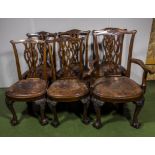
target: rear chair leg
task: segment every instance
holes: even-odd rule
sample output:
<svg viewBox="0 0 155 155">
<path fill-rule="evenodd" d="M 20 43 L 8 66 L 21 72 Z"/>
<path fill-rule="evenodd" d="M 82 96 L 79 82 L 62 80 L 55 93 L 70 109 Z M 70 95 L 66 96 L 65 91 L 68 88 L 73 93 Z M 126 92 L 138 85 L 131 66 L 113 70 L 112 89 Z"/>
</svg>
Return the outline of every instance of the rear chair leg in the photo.
<svg viewBox="0 0 155 155">
<path fill-rule="evenodd" d="M 14 101 L 10 100 L 6 97 L 5 100 L 6 104 L 8 108 L 12 114 L 11 125 L 15 126 L 16 125 L 19 123 L 17 119 L 17 116 L 15 110 L 13 106 Z"/>
<path fill-rule="evenodd" d="M 53 113 L 54 118 L 53 119 L 51 123 L 53 127 L 58 127 L 60 123 L 59 122 L 56 109 L 57 102 L 55 101 L 54 101 L 48 99 L 47 101 L 51 110 Z"/>
<path fill-rule="evenodd" d="M 82 104 L 83 102 L 84 108 L 82 121 L 84 124 L 89 124 L 90 122 L 90 120 L 88 116 L 88 109 L 90 102 L 90 96 L 88 96 L 86 97 L 81 99 Z"/>
<path fill-rule="evenodd" d="M 41 125 L 45 125 L 48 124 L 48 120 L 45 116 L 45 111 L 46 99 L 44 98 L 42 99 L 41 99 L 37 101 L 35 101 L 38 105 L 39 103 L 40 109 L 40 121 Z"/>
<path fill-rule="evenodd" d="M 144 103 L 145 99 L 143 97 L 141 100 L 134 102 L 136 107 L 135 108 L 135 109 L 132 122 L 131 125 L 133 127 L 137 129 L 140 128 L 141 125 L 138 120 L 138 116 L 141 110 L 144 105 Z"/>
<path fill-rule="evenodd" d="M 94 104 L 94 106 L 96 114 L 96 120 L 93 124 L 94 127 L 98 129 L 102 127 L 101 118 L 101 106 L 103 106 L 104 102 L 101 101 L 93 97 L 92 96 L 92 101 Z"/>
</svg>

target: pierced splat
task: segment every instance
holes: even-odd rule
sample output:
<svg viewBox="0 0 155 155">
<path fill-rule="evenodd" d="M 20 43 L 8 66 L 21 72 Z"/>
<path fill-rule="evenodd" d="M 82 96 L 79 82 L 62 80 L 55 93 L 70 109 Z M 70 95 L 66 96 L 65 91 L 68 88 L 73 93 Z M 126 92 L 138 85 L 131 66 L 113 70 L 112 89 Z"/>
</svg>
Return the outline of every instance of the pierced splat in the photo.
<svg viewBox="0 0 155 155">
<path fill-rule="evenodd" d="M 74 70 L 74 66 L 79 66 L 80 68 L 80 50 L 81 46 L 80 42 L 68 40 L 63 40 L 65 41 L 59 42 L 59 46 L 58 53 L 60 58 L 61 64 L 62 69 L 61 67 L 61 69 L 63 73 L 62 72 L 64 78 L 65 77 L 70 77 L 75 76 Z"/>
<path fill-rule="evenodd" d="M 25 39 L 27 40 L 14 41 L 12 40 L 10 41 L 13 47 L 14 51 L 15 58 L 17 67 L 18 77 L 20 80 L 28 78 L 34 78 L 39 77 L 39 74 L 37 74 L 37 67 L 39 63 L 40 52 L 39 51 L 38 46 L 43 46 L 44 52 L 43 50 L 44 55 L 46 53 L 45 42 L 41 40 Z M 21 69 L 19 58 L 19 52 L 22 52 L 23 54 L 23 56 L 27 65 L 28 69 L 25 73 L 26 74 L 25 78 L 22 74 L 24 73 L 23 72 Z M 42 66 L 43 75 L 43 79 L 46 79 L 45 70 L 44 72 L 45 68 L 44 62 Z"/>
<path fill-rule="evenodd" d="M 130 72 L 131 66 L 129 59 L 130 60 L 132 56 L 132 51 L 134 39 L 136 32 L 137 31 L 129 31 L 125 29 L 113 28 L 104 28 L 106 29 L 98 30 L 94 30 L 93 32 L 94 48 L 94 52 L 93 56 L 95 60 L 94 62 L 97 68 L 95 74 L 96 77 L 102 77 L 106 75 L 111 76 L 117 75 L 118 76 L 125 75 L 130 76 Z M 127 56 L 128 58 L 126 70 L 122 65 L 121 67 L 122 53 L 126 50 L 127 52 Z M 123 48 L 124 38 L 126 36 L 127 36 L 129 40 L 129 44 L 127 45 L 126 49 L 123 50 L 124 46 Z"/>
<path fill-rule="evenodd" d="M 108 72 L 112 73 L 117 74 L 119 69 L 118 66 L 121 65 L 122 49 L 123 41 L 123 37 L 125 36 L 121 35 L 105 35 L 103 38 L 102 42 L 103 42 L 104 53 L 103 58 L 104 63 L 108 65 Z"/>
<path fill-rule="evenodd" d="M 37 76 L 36 72 L 36 68 L 38 60 L 38 53 L 36 47 L 36 43 L 24 43 L 25 48 L 24 53 L 24 57 L 27 64 L 29 68 L 28 75 L 28 77 L 35 77 Z"/>
<path fill-rule="evenodd" d="M 57 33 L 52 33 L 44 31 L 39 31 L 41 32 L 37 32 L 33 34 L 29 33 L 26 34 L 28 38 L 34 39 L 32 38 L 45 41 L 47 39 L 55 39 L 57 35 Z M 43 65 L 43 56 L 44 48 L 44 44 L 38 44 L 37 47 L 38 45 L 39 54 L 40 52 L 39 64 L 42 65 Z M 46 47 L 47 51 L 46 61 L 48 66 L 50 66 L 49 59 L 50 59 L 49 56 L 48 47 Z M 55 44 L 53 49 L 55 50 Z M 55 52 L 52 53 L 55 55 Z"/>
<path fill-rule="evenodd" d="M 82 47 L 83 55 L 85 59 L 83 59 L 83 63 L 86 69 L 87 67 L 88 69 L 88 42 L 90 31 L 88 30 L 89 31 L 84 31 L 77 29 L 71 29 L 71 30 L 64 32 L 60 32 L 58 33 L 58 37 L 62 37 L 66 36 L 76 38 L 83 38 L 83 40 L 84 38 Z"/>
<path fill-rule="evenodd" d="M 42 64 L 43 64 L 43 57 L 44 53 L 43 55 L 44 48 L 44 44 L 38 44 L 37 47 L 38 45 L 38 49 L 40 53 L 39 63 Z M 47 55 L 47 57 L 48 57 L 48 56 Z M 47 59 L 47 58 L 46 57 L 46 59 Z"/>
<path fill-rule="evenodd" d="M 121 58 L 120 60 L 122 52 L 121 50 L 120 52 L 120 45 L 122 44 L 122 40 L 121 38 L 123 37 L 111 35 L 105 35 L 103 39 L 103 45 L 105 52 L 105 58 L 104 56 L 105 60 L 104 58 L 105 61 L 110 63 L 119 64 L 121 63 Z"/>
</svg>

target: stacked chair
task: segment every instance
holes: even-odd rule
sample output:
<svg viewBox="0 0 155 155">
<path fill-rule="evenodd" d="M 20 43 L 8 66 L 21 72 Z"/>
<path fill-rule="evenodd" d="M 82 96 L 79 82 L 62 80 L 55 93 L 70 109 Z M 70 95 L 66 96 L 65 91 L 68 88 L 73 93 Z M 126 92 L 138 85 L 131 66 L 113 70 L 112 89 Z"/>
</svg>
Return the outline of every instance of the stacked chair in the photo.
<svg viewBox="0 0 155 155">
<path fill-rule="evenodd" d="M 53 118 L 51 124 L 56 128 L 59 124 L 59 120 L 57 114 L 56 105 L 60 102 L 70 102 L 81 101 L 84 107 L 82 121 L 85 124 L 89 124 L 90 121 L 87 113 L 90 102 L 94 103 L 94 107 L 96 114 L 96 119 L 93 124 L 94 127 L 98 129 L 102 127 L 101 118 L 101 106 L 105 103 L 112 103 L 116 105 L 122 105 L 128 102 L 133 102 L 136 106 L 131 125 L 135 128 L 139 128 L 140 124 L 138 120 L 138 115 L 144 104 L 144 96 L 146 88 L 146 79 L 148 73 L 153 74 L 153 72 L 147 68 L 141 60 L 132 58 L 132 52 L 136 30 L 130 31 L 125 29 L 113 28 L 105 28 L 103 30 L 92 30 L 94 50 L 92 54 L 93 60 L 89 60 L 90 51 L 88 50 L 88 46 L 90 31 L 83 31 L 75 29 L 64 32 L 54 33 L 41 31 L 34 34 L 27 34 L 27 40 L 11 41 L 14 51 L 19 81 L 9 87 L 6 91 L 6 103 L 13 116 L 11 120 L 11 125 L 16 125 L 18 122 L 13 103 L 16 101 L 23 101 L 40 105 L 40 121 L 42 125 L 48 124 L 48 120 L 45 116 L 45 104 L 48 104 L 53 114 Z M 141 86 L 130 78 L 131 66 L 132 62 L 138 65 L 144 70 Z M 28 70 L 22 74 L 21 70 L 17 47 L 17 43 L 23 45 L 23 55 L 28 66 Z M 122 55 L 124 51 L 128 54 L 127 64 L 126 68 L 122 66 Z M 125 49 L 124 47 L 125 37 L 128 36 L 129 43 Z"/>
</svg>

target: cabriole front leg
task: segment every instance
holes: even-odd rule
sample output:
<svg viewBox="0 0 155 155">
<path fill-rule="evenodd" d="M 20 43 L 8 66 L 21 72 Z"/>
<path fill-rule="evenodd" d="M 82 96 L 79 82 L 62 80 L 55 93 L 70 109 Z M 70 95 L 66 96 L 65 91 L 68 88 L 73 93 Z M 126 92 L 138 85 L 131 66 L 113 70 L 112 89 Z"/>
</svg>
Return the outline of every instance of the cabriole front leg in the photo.
<svg viewBox="0 0 155 155">
<path fill-rule="evenodd" d="M 82 99 L 81 100 L 82 104 L 83 102 L 84 108 L 82 121 L 84 124 L 89 124 L 90 122 L 90 120 L 88 116 L 88 109 L 90 102 L 90 96 L 88 96 Z"/>
<path fill-rule="evenodd" d="M 53 113 L 53 119 L 51 123 L 53 127 L 58 127 L 60 123 L 59 122 L 56 109 L 57 102 L 55 101 L 50 100 L 48 99 L 47 101 L 50 108 Z"/>
<path fill-rule="evenodd" d="M 93 99 L 91 99 L 94 105 L 95 110 L 96 114 L 96 119 L 94 123 L 93 124 L 94 127 L 98 129 L 102 127 L 101 118 L 101 106 L 103 106 L 104 102 L 101 101 L 93 97 L 91 98 Z"/>
<path fill-rule="evenodd" d="M 5 100 L 6 104 L 8 108 L 12 114 L 11 125 L 15 126 L 16 125 L 19 123 L 17 119 L 17 116 L 15 110 L 13 106 L 14 101 L 10 100 L 6 97 Z"/>
<path fill-rule="evenodd" d="M 131 121 L 131 126 L 137 129 L 141 126 L 141 125 L 138 120 L 138 116 L 141 110 L 144 105 L 144 103 L 145 99 L 143 97 L 141 100 L 134 102 L 136 107 L 135 108 L 135 109 L 132 122 Z"/>
</svg>

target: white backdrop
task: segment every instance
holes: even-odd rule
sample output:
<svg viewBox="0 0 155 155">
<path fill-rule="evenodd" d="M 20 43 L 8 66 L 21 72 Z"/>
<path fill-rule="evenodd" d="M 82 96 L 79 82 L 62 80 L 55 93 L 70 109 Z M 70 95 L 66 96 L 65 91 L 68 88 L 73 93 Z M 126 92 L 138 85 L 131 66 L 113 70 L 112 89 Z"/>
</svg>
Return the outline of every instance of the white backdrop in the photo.
<svg viewBox="0 0 155 155">
<path fill-rule="evenodd" d="M 43 31 L 55 32 L 64 31 L 75 28 L 83 30 L 87 30 L 100 29 L 107 27 L 113 27 L 126 28 L 130 30 L 136 29 L 138 32 L 136 35 L 133 52 L 133 57 L 138 58 L 144 61 L 145 62 L 148 46 L 149 41 L 152 22 L 152 18 L 144 19 L 121 19 L 99 18 L 94 19 L 90 18 L 86 19 L 77 19 L 79 18 L 71 19 L 72 18 L 67 19 L 63 19 L 59 18 L 60 19 L 53 18 L 49 19 L 43 18 L 45 19 L 34 19 L 30 18 L 28 19 L 0 19 L 0 87 L 6 87 L 17 81 L 17 74 L 14 56 L 12 50 L 11 44 L 9 42 L 11 39 L 16 40 L 25 38 L 25 34 L 29 32 L 29 33 L 33 33 L 35 32 L 45 30 Z M 142 70 L 138 67 L 135 65 L 132 66 L 132 71 L 131 78 L 135 80 L 140 84 L 141 80 Z M 123 61 L 125 64 L 125 55 L 124 57 L 124 61 Z M 90 41 L 92 40 L 90 37 Z"/>
</svg>

